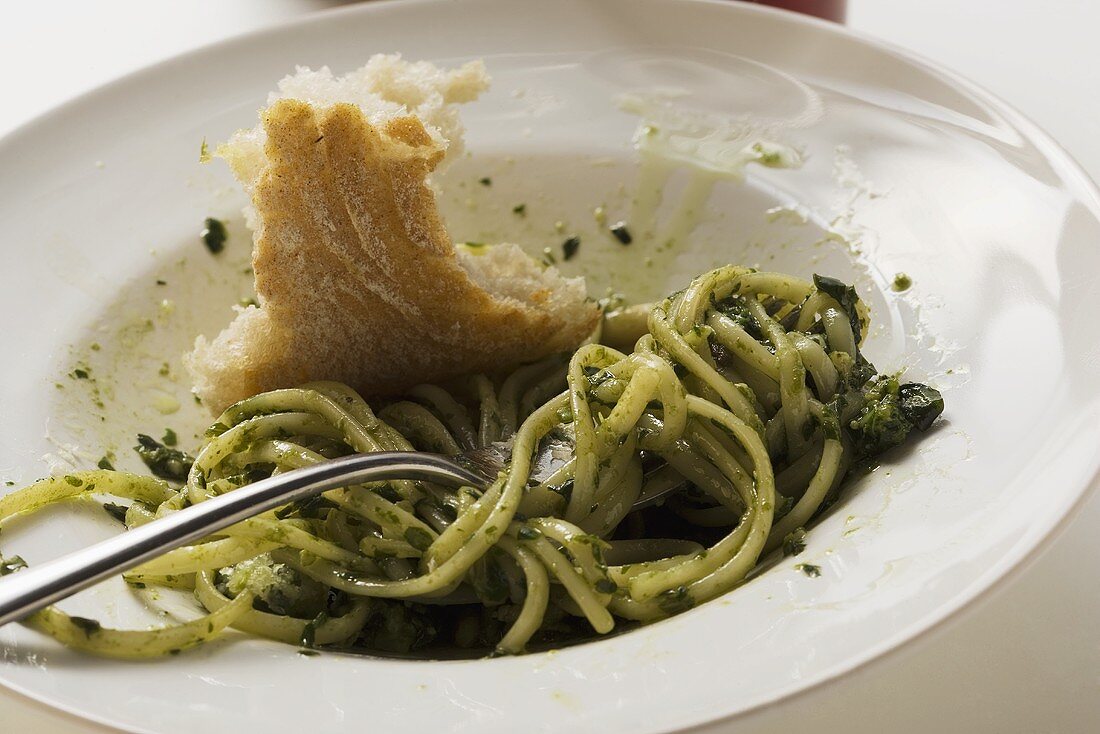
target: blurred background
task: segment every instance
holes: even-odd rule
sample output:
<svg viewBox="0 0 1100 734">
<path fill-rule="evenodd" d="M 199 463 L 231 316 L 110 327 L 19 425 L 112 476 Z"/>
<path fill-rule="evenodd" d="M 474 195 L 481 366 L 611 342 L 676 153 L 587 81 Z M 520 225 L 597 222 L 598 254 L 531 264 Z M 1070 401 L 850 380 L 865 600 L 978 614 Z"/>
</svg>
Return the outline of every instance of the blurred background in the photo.
<svg viewBox="0 0 1100 734">
<path fill-rule="evenodd" d="M 845 17 L 850 28 L 908 48 L 960 72 L 1014 104 L 1042 126 L 1094 172 L 1100 172 L 1100 96 L 1095 93 L 1100 74 L 1095 40 L 1100 23 L 1100 5 L 1092 0 L 1045 0 L 1041 2 L 982 0 L 775 0 L 769 3 L 807 10 L 836 19 Z M 8 0 L 0 13 L 0 57 L 5 63 L 4 100 L 0 107 L 0 135 L 61 101 L 135 69 L 201 45 L 308 13 L 350 3 L 331 0 L 138 0 Z"/>
</svg>

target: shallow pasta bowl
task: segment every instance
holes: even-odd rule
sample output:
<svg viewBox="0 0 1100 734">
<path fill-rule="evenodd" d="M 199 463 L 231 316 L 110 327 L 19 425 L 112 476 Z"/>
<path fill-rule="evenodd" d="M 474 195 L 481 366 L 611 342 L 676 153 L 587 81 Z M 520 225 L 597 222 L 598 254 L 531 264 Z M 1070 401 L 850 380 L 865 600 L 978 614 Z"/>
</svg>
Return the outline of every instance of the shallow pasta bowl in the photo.
<svg viewBox="0 0 1100 734">
<path fill-rule="evenodd" d="M 457 240 L 513 240 L 536 252 L 562 244 L 555 223 L 581 237 L 583 250 L 563 267 L 588 276 L 593 294 L 612 286 L 640 298 L 681 286 L 686 276 L 729 261 L 808 276 L 817 271 L 855 283 L 873 309 L 867 353 L 881 369 L 905 368 L 944 391 L 947 417 L 923 443 L 885 457 L 878 469 L 858 479 L 811 531 L 798 558 L 769 557 L 753 580 L 720 599 L 635 632 L 555 652 L 492 660 L 437 662 L 385 660 L 330 654 L 306 658 L 287 646 L 239 637 L 158 662 L 122 663 L 82 657 L 22 629 L 1 630 L 0 681 L 13 689 L 94 720 L 137 731 L 185 732 L 216 719 L 221 729 L 262 725 L 271 732 L 338 731 L 358 720 L 388 731 L 546 729 L 670 731 L 737 715 L 837 677 L 931 628 L 1006 576 L 1056 529 L 1093 481 L 1100 461 L 1100 367 L 1093 358 L 1100 326 L 1091 316 L 1092 275 L 1100 270 L 1100 201 L 1092 184 L 1046 136 L 998 100 L 943 70 L 829 24 L 733 3 L 630 1 L 534 3 L 422 1 L 358 6 L 222 43 L 135 74 L 60 108 L 0 142 L 1 311 L 8 358 L 0 364 L 0 471 L 20 484 L 58 465 L 87 465 L 110 450 L 123 467 L 132 434 L 172 428 L 191 441 L 206 419 L 190 399 L 178 358 L 198 332 L 212 333 L 232 317 L 227 305 L 248 296 L 247 239 L 227 172 L 198 162 L 200 144 L 249 125 L 272 83 L 299 63 L 348 70 L 378 50 L 444 62 L 483 56 L 495 80 L 492 92 L 465 111 L 470 153 L 439 178 L 444 209 Z M 670 256 L 621 246 L 597 222 L 592 209 L 602 206 L 609 220 L 627 217 L 645 193 L 631 139 L 641 121 L 615 101 L 622 93 L 674 88 L 682 105 L 757 121 L 803 153 L 803 166 L 793 170 L 750 169 L 746 182 L 718 181 L 687 244 Z M 34 563 L 117 530 L 76 507 L 62 507 L 38 520 L 5 527 L 4 543 Z M 155 609 L 188 614 L 187 598 L 151 599 L 109 583 L 72 601 L 73 608 L 121 625 L 156 622 Z M 196 233 L 209 214 L 231 221 L 229 248 L 217 261 L 202 249 Z M 671 220 L 691 188 L 674 172 L 658 217 Z M 798 565 L 821 567 L 814 578 Z"/>
</svg>

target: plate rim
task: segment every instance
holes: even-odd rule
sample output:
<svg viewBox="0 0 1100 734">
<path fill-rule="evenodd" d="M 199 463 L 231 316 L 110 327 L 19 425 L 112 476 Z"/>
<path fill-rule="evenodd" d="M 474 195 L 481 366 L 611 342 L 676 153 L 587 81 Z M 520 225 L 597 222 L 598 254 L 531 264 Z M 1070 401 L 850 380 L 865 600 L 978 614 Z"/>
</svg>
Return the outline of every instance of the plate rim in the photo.
<svg viewBox="0 0 1100 734">
<path fill-rule="evenodd" d="M 1100 449 L 1095 450 L 1091 470 L 1082 465 L 1086 475 L 1073 497 L 1051 513 L 1031 544 L 1019 544 L 934 611 L 828 669 L 817 678 L 730 713 L 703 716 L 696 721 L 660 731 L 702 734 L 722 725 L 749 718 L 795 697 L 816 693 L 841 683 L 848 675 L 910 650 L 918 641 L 957 623 L 963 615 L 973 612 L 1037 561 L 1063 533 L 1083 504 L 1100 489 Z M 1065 182 L 1076 186 L 1070 193 L 1100 221 L 1100 185 L 1069 150 L 1013 104 L 974 80 L 924 55 L 870 33 L 808 15 L 743 0 L 649 0 L 655 3 L 723 7 L 729 11 L 770 16 L 790 24 L 807 26 L 837 38 L 853 41 L 930 73 L 986 103 L 1032 143 Z M 328 21 L 339 16 L 368 15 L 388 8 L 445 3 L 449 0 L 374 0 L 317 10 L 274 21 L 246 31 L 201 44 L 134 69 L 81 92 L 41 112 L 0 136 L 0 157 L 43 126 L 49 125 L 100 95 L 154 76 L 175 64 L 236 45 L 260 42 L 263 37 L 278 35 L 299 26 Z M 35 707 L 59 713 L 62 717 L 109 732 L 154 732 L 146 727 L 121 725 L 1 678 L 0 687 Z M 509 0 L 533 4 L 537 0 Z"/>
</svg>

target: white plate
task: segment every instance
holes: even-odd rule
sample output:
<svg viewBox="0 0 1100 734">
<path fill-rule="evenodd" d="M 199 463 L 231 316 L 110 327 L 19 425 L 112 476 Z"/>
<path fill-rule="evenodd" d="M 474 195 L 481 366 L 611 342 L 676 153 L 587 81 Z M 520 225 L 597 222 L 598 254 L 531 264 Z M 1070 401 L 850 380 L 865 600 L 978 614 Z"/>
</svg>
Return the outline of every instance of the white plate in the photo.
<svg viewBox="0 0 1100 734">
<path fill-rule="evenodd" d="M 247 294 L 247 241 L 239 228 L 241 199 L 219 165 L 198 166 L 198 145 L 249 124 L 272 83 L 299 63 L 350 70 L 378 50 L 442 61 L 484 56 L 496 81 L 491 93 L 464 111 L 471 152 L 442 179 L 445 211 L 459 239 L 514 239 L 536 251 L 561 244 L 552 222 L 561 219 L 585 241 L 571 269 L 608 263 L 628 275 L 646 271 L 640 254 L 599 235 L 590 210 L 602 202 L 614 217 L 628 213 L 635 171 L 629 140 L 636 121 L 616 109 L 611 97 L 629 88 L 656 84 L 686 87 L 721 110 L 786 121 L 786 136 L 809 156 L 801 171 L 753 171 L 746 185 L 720 184 L 690 252 L 661 273 L 669 281 L 716 262 L 739 261 L 807 276 L 819 271 L 854 280 L 871 303 L 876 324 L 868 352 L 881 369 L 904 366 L 945 390 L 947 419 L 915 449 L 895 453 L 817 524 L 799 561 L 821 565 L 821 578 L 807 578 L 786 558 L 728 596 L 641 631 L 550 654 L 484 661 L 424 663 L 337 656 L 301 657 L 292 648 L 239 637 L 159 662 L 119 663 L 82 657 L 22 629 L 4 629 L 0 680 L 13 689 L 86 717 L 135 731 L 190 732 L 217 721 L 217 729 L 329 732 L 362 725 L 384 731 L 668 731 L 738 714 L 828 680 L 905 642 L 959 609 L 1028 557 L 1074 507 L 1100 465 L 1100 324 L 1092 314 L 1100 254 L 1100 202 L 1091 183 L 1056 145 L 1004 104 L 945 71 L 834 26 L 740 4 L 643 0 L 526 2 L 407 0 L 358 6 L 222 43 L 140 72 L 60 108 L 0 142 L 0 298 L 6 358 L 0 364 L 0 473 L 22 484 L 67 458 L 85 466 L 113 447 L 123 463 L 133 431 L 173 427 L 190 441 L 203 421 L 180 374 L 178 355 L 197 331 L 213 332 L 231 316 L 225 304 Z M 3 547 L 36 562 L 114 531 L 99 517 L 72 507 L 5 528 Z M 71 607 L 121 624 L 141 621 L 145 607 L 120 586 L 108 584 L 70 601 Z M 195 237 L 208 213 L 239 223 L 224 257 L 214 261 Z M 899 270 L 916 283 L 901 296 L 888 287 Z M 95 384 L 66 377 L 82 361 L 92 368 Z M 766 209 L 797 204 L 808 223 Z M 523 201 L 530 215 L 520 220 L 510 208 Z"/>
</svg>

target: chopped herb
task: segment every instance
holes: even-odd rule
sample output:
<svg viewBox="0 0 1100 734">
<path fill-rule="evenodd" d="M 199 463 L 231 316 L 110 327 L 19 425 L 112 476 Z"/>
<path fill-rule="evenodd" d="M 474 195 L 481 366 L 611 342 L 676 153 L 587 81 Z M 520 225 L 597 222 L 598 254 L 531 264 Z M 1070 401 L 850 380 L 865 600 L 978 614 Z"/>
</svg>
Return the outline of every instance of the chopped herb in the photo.
<svg viewBox="0 0 1100 734">
<path fill-rule="evenodd" d="M 617 584 L 609 579 L 605 578 L 601 578 L 595 583 L 594 587 L 597 592 L 609 594 L 614 593 L 618 588 Z"/>
<path fill-rule="evenodd" d="M 208 250 L 213 254 L 218 254 L 224 250 L 226 240 L 228 235 L 224 224 L 220 220 L 209 217 L 204 220 L 204 229 L 200 232 L 200 236 Z"/>
<path fill-rule="evenodd" d="M 83 480 L 75 476 L 71 475 L 64 476 L 64 481 L 70 485 L 75 487 L 79 487 L 83 485 Z"/>
<path fill-rule="evenodd" d="M 621 221 L 608 228 L 615 238 L 624 246 L 632 243 L 632 237 L 625 223 Z"/>
<path fill-rule="evenodd" d="M 777 167 L 782 164 L 783 158 L 780 152 L 770 146 L 766 146 L 759 142 L 753 144 L 752 149 L 758 156 L 756 161 L 767 167 Z"/>
<path fill-rule="evenodd" d="M 336 504 L 318 494 L 289 504 L 277 510 L 275 514 L 278 519 L 285 519 L 296 513 L 300 517 L 310 519 L 318 519 L 323 517 L 327 511 L 336 508 Z"/>
<path fill-rule="evenodd" d="M 431 534 L 421 528 L 415 527 L 408 527 L 404 533 L 404 539 L 412 546 L 418 550 L 425 551 L 432 545 L 433 539 Z"/>
<path fill-rule="evenodd" d="M 175 431 L 170 428 L 167 428 L 163 436 L 162 441 L 165 446 L 172 447 L 176 446 L 178 442 L 178 437 Z"/>
<path fill-rule="evenodd" d="M 821 427 L 824 437 L 828 440 L 832 440 L 841 441 L 841 435 L 840 424 L 837 412 L 830 404 L 822 407 L 822 414 L 818 421 Z"/>
<path fill-rule="evenodd" d="M 922 431 L 927 430 L 943 410 L 944 404 L 941 394 L 933 388 L 917 383 L 898 384 L 897 376 L 881 376 L 866 383 L 857 399 L 862 402 L 859 412 L 848 424 L 858 454 L 863 457 L 874 456 L 903 442 L 914 427 Z"/>
<path fill-rule="evenodd" d="M 95 620 L 83 617 L 75 616 L 71 616 L 70 620 L 74 626 L 78 628 L 84 633 L 85 637 L 89 637 L 94 634 L 99 632 L 102 628 L 101 624 Z"/>
<path fill-rule="evenodd" d="M 6 576 L 29 566 L 21 556 L 16 555 L 6 558 L 0 557 L 0 576 Z"/>
<path fill-rule="evenodd" d="M 302 648 L 297 651 L 299 655 L 307 657 L 311 657 L 320 655 L 320 652 L 316 650 Z"/>
<path fill-rule="evenodd" d="M 801 553 L 805 548 L 805 540 L 806 533 L 804 529 L 800 527 L 785 536 L 782 546 L 782 551 L 784 556 L 795 556 Z"/>
<path fill-rule="evenodd" d="M 571 259 L 576 254 L 580 247 L 581 241 L 579 236 L 571 236 L 563 242 L 562 247 L 563 255 L 563 259 L 567 261 Z"/>
<path fill-rule="evenodd" d="M 168 447 L 145 434 L 138 434 L 137 438 L 138 444 L 134 449 L 145 464 L 157 476 L 164 479 L 178 481 L 185 481 L 194 462 L 193 458 L 182 451 Z"/>
<path fill-rule="evenodd" d="M 387 600 L 380 600 L 374 607 L 374 613 L 362 630 L 360 640 L 366 647 L 387 652 L 405 653 L 422 648 L 437 639 L 439 632 L 431 616 L 427 614 L 423 606 Z"/>
<path fill-rule="evenodd" d="M 170 373 L 170 368 L 169 364 L 165 361 L 158 370 L 158 374 L 162 376 L 168 376 Z"/>
<path fill-rule="evenodd" d="M 206 139 L 204 137 L 201 143 L 200 148 L 199 163 L 206 163 L 210 161 L 211 157 Z"/>
<path fill-rule="evenodd" d="M 485 246 L 485 243 L 479 242 L 465 242 L 464 245 L 469 248 L 480 248 Z"/>
<path fill-rule="evenodd" d="M 688 590 L 685 586 L 680 586 L 675 589 L 664 592 L 658 596 L 658 605 L 661 610 L 667 614 L 672 615 L 688 610 L 694 606 L 694 602 Z"/>
<path fill-rule="evenodd" d="M 929 386 L 918 383 L 908 383 L 900 386 L 898 392 L 901 411 L 914 427 L 921 431 L 927 430 L 944 409 L 944 401 L 939 391 Z"/>
<path fill-rule="evenodd" d="M 403 498 L 400 493 L 389 484 L 383 484 L 375 489 L 376 494 L 382 498 L 392 503 L 400 502 Z"/>
<path fill-rule="evenodd" d="M 525 216 L 526 212 L 526 203 L 516 204 L 512 209 L 513 213 L 519 216 Z"/>
<path fill-rule="evenodd" d="M 229 430 L 229 427 L 219 422 L 217 422 L 205 430 L 204 435 L 207 438 L 216 438 Z"/>
<path fill-rule="evenodd" d="M 813 564 L 806 563 L 796 564 L 795 568 L 802 571 L 807 577 L 813 578 L 820 577 L 822 572 L 820 566 Z"/>
<path fill-rule="evenodd" d="M 900 405 L 898 379 L 894 376 L 883 376 L 868 383 L 862 391 L 862 406 L 857 415 L 848 424 L 858 456 L 874 456 L 902 443 L 911 431 L 913 425 L 907 418 Z"/>
<path fill-rule="evenodd" d="M 551 487 L 550 489 L 556 493 L 560 494 L 564 498 L 566 502 L 570 502 L 574 486 L 574 479 L 570 478 L 563 483 L 560 487 Z"/>
<path fill-rule="evenodd" d="M 897 272 L 893 280 L 892 289 L 896 292 L 902 292 L 908 290 L 912 285 L 912 279 L 905 272 Z"/>
<path fill-rule="evenodd" d="M 854 288 L 834 278 L 813 274 L 813 283 L 817 289 L 835 299 L 848 316 L 855 341 L 858 346 L 862 338 L 862 323 L 856 307 L 860 300 Z"/>
<path fill-rule="evenodd" d="M 158 279 L 155 281 L 157 286 L 166 286 L 168 282 L 162 279 Z"/>
<path fill-rule="evenodd" d="M 484 186 L 488 187 L 492 185 L 492 180 L 488 177 L 483 177 L 478 179 L 478 183 Z"/>
<path fill-rule="evenodd" d="M 71 376 L 77 379 L 88 379 L 90 375 L 89 371 L 85 369 L 81 368 L 75 368 L 71 374 Z"/>
<path fill-rule="evenodd" d="M 11 480 L 5 480 L 5 486 L 14 486 L 15 484 L 15 482 Z"/>
<path fill-rule="evenodd" d="M 120 522 L 125 523 L 128 507 L 114 503 L 103 503 L 103 508 L 107 513 Z"/>
<path fill-rule="evenodd" d="M 539 530 L 526 526 L 522 526 L 517 532 L 517 539 L 524 541 L 536 540 L 541 534 Z"/>
<path fill-rule="evenodd" d="M 317 616 L 304 625 L 300 640 L 301 646 L 305 648 L 312 648 L 314 645 L 317 628 L 324 624 L 330 618 L 326 611 L 321 611 Z"/>
</svg>

